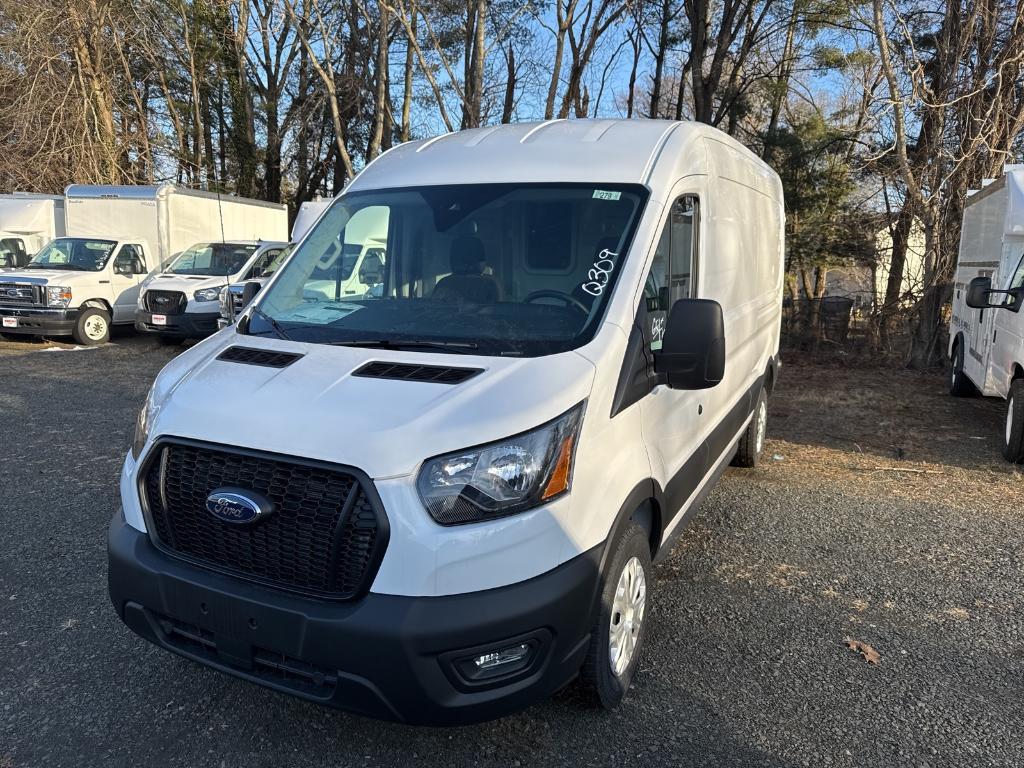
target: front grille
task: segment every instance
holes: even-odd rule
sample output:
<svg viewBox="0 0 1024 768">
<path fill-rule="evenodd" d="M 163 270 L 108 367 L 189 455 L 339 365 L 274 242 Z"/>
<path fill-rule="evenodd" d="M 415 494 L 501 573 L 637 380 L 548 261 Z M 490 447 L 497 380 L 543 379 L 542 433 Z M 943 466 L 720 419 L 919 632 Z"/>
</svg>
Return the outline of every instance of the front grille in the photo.
<svg viewBox="0 0 1024 768">
<path fill-rule="evenodd" d="M 37 286 L 7 282 L 5 283 L 0 283 L 0 304 L 15 305 L 26 305 L 41 304 L 41 289 Z"/>
<path fill-rule="evenodd" d="M 144 296 L 144 301 L 147 311 L 160 314 L 175 315 L 184 313 L 187 303 L 187 299 L 184 293 L 179 291 L 147 290 Z"/>
<path fill-rule="evenodd" d="M 385 515 L 371 499 L 370 483 L 345 468 L 183 441 L 157 444 L 143 473 L 142 492 L 158 547 L 210 567 L 277 587 L 337 599 L 353 599 L 362 595 L 369 587 L 386 546 L 388 526 Z M 267 498 L 274 506 L 270 515 L 245 526 L 220 521 L 206 510 L 206 498 L 213 490 L 228 487 L 250 490 Z"/>
<path fill-rule="evenodd" d="M 353 372 L 353 376 L 449 384 L 452 385 L 461 383 L 482 372 L 481 369 L 397 363 L 370 362 Z"/>
<path fill-rule="evenodd" d="M 335 672 L 274 651 L 253 646 L 251 652 L 251 665 L 243 668 L 247 672 L 267 681 L 307 695 L 329 698 L 336 687 L 338 678 Z M 232 663 L 218 656 L 216 636 L 210 631 L 198 626 L 167 617 L 157 616 L 158 623 L 168 644 L 186 653 L 220 663 Z"/>
</svg>

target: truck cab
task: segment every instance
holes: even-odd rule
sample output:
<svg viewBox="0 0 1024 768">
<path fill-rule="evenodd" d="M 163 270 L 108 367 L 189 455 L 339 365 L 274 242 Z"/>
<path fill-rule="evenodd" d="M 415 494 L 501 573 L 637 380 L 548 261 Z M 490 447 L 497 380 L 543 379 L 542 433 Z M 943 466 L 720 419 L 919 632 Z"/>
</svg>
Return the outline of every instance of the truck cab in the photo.
<svg viewBox="0 0 1024 768">
<path fill-rule="evenodd" d="M 111 325 L 132 325 L 140 286 L 147 273 L 157 264 L 147 241 L 137 238 L 60 237 L 48 242 L 20 269 L 0 273 L 0 332 L 13 335 L 72 336 L 77 344 L 92 345 L 104 343 L 109 339 Z"/>
<path fill-rule="evenodd" d="M 219 301 L 222 290 L 229 285 L 262 278 L 287 249 L 289 243 L 272 241 L 230 241 L 196 244 L 177 255 L 163 270 L 147 278 L 138 297 L 135 325 L 138 331 L 159 334 L 163 340 L 176 341 L 186 338 L 201 338 L 218 330 Z"/>
</svg>

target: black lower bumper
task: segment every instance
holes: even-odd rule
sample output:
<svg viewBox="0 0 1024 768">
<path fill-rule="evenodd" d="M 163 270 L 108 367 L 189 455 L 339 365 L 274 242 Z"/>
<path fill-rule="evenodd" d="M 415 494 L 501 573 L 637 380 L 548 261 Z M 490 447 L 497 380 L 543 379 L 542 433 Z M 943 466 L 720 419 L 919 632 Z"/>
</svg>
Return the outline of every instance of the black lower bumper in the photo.
<svg viewBox="0 0 1024 768">
<path fill-rule="evenodd" d="M 143 310 L 137 310 L 135 326 L 138 331 L 149 333 L 159 333 L 171 336 L 186 338 L 200 338 L 210 335 L 218 330 L 218 324 L 219 312 L 197 313 L 191 312 L 165 315 L 166 325 L 157 325 L 153 323 L 153 313 Z"/>
<path fill-rule="evenodd" d="M 506 587 L 447 597 L 403 597 L 371 593 L 356 602 L 326 602 L 267 588 L 183 562 L 156 549 L 146 535 L 127 525 L 119 512 L 112 521 L 109 538 L 109 592 L 121 619 L 138 634 L 167 650 L 262 685 L 362 715 L 413 724 L 454 725 L 489 720 L 523 708 L 559 689 L 577 674 L 585 655 L 597 597 L 600 546 L 543 575 Z M 472 683 L 462 672 L 475 656 L 521 643 L 533 647 L 528 665 L 502 676 Z"/>
<path fill-rule="evenodd" d="M 65 336 L 73 333 L 79 314 L 79 309 L 19 309 L 0 307 L 0 333 L 7 334 L 58 336 Z M 15 318 L 17 322 L 16 326 L 12 327 L 5 323 L 2 318 Z"/>
</svg>

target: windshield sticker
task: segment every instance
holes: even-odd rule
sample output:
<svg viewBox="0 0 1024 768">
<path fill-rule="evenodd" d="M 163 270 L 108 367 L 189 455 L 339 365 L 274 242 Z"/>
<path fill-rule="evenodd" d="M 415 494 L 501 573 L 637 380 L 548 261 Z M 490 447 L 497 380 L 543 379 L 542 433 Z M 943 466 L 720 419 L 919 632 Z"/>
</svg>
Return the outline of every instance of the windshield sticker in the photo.
<svg viewBox="0 0 1024 768">
<path fill-rule="evenodd" d="M 581 284 L 581 289 L 588 294 L 596 297 L 602 294 L 616 265 L 614 259 L 619 255 L 605 248 L 599 254 L 592 267 L 587 274 L 588 280 Z"/>
<path fill-rule="evenodd" d="M 618 201 L 621 197 L 621 192 L 595 189 L 592 196 L 594 199 L 612 201 Z"/>
</svg>

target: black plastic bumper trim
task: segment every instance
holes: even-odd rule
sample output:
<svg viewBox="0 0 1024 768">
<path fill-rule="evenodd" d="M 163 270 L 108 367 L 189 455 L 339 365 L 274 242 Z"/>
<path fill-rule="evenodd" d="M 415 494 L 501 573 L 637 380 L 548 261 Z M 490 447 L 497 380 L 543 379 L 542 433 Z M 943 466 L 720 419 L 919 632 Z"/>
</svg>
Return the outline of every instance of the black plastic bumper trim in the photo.
<svg viewBox="0 0 1024 768">
<path fill-rule="evenodd" d="M 172 558 L 156 549 L 146 535 L 127 525 L 119 512 L 109 527 L 109 595 L 121 619 L 138 634 L 165 649 L 236 676 L 319 703 L 372 717 L 415 724 L 456 725 L 488 720 L 516 711 L 552 694 L 576 676 L 585 656 L 599 585 L 598 567 L 604 545 L 582 554 L 547 573 L 514 585 L 477 592 L 441 597 L 407 597 L 370 593 L 360 600 L 347 603 L 330 602 L 279 592 Z M 460 690 L 444 666 L 451 653 L 496 643 L 540 630 L 550 633 L 550 641 L 528 675 L 485 690 Z M 330 683 L 313 690 L 307 680 L 292 685 L 266 673 L 260 659 L 277 656 L 288 669 L 327 670 L 311 674 Z M 174 641 L 160 622 L 181 622 L 207 641 L 190 647 Z"/>
</svg>

